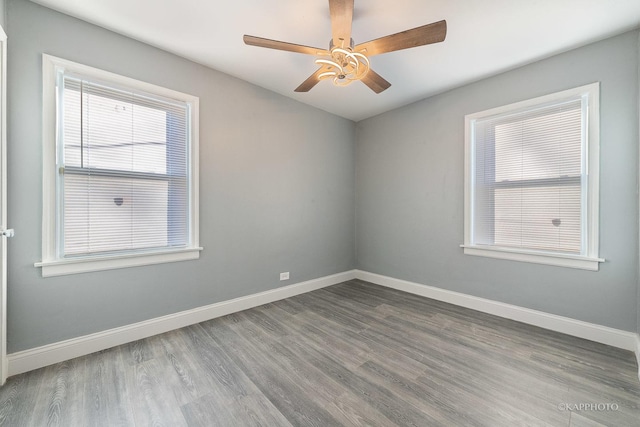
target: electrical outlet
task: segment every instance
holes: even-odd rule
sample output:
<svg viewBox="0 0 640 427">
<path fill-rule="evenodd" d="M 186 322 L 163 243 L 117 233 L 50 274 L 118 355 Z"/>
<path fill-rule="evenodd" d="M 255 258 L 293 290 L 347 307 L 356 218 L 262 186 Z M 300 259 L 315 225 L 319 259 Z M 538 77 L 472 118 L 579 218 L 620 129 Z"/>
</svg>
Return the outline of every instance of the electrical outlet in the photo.
<svg viewBox="0 0 640 427">
<path fill-rule="evenodd" d="M 280 281 L 289 280 L 289 272 L 283 272 L 281 273 L 280 274 Z"/>
</svg>

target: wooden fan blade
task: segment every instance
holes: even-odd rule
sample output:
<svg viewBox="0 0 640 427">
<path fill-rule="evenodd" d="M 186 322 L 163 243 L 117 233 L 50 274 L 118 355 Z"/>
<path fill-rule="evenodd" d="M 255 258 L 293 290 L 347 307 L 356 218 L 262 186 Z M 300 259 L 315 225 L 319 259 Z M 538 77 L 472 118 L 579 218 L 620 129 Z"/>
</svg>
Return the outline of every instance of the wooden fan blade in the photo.
<svg viewBox="0 0 640 427">
<path fill-rule="evenodd" d="M 389 88 L 391 84 L 378 74 L 371 69 L 370 68 L 365 77 L 360 80 L 371 89 L 377 94 L 378 94 Z"/>
<path fill-rule="evenodd" d="M 447 30 L 446 20 L 437 22 L 383 37 L 355 46 L 354 51 L 363 53 L 368 57 L 384 53 L 436 43 L 444 41 Z"/>
<path fill-rule="evenodd" d="M 320 81 L 319 76 L 324 70 L 325 72 L 327 67 L 321 67 L 309 77 L 299 86 L 295 90 L 295 92 L 307 92 L 310 90 Z"/>
<path fill-rule="evenodd" d="M 351 33 L 354 4 L 354 0 L 329 0 L 329 5 L 332 29 L 333 46 L 346 48 L 350 47 Z"/>
<path fill-rule="evenodd" d="M 285 42 L 248 35 L 244 35 L 243 39 L 245 44 L 260 47 L 293 52 L 312 55 L 328 55 L 329 53 L 327 50 L 318 48 L 301 45 Z"/>
</svg>

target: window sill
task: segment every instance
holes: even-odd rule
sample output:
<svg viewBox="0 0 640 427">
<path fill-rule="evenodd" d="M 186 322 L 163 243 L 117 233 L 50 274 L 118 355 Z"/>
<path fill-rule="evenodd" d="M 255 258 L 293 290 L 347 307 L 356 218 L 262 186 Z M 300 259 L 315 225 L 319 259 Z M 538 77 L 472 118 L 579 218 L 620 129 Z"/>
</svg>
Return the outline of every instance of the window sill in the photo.
<svg viewBox="0 0 640 427">
<path fill-rule="evenodd" d="M 595 258 L 580 256 L 528 251 L 486 246 L 482 246 L 460 245 L 464 250 L 464 254 L 516 261 L 557 266 L 588 270 L 591 271 L 598 271 L 599 267 L 599 263 L 606 261 L 601 258 Z"/>
<path fill-rule="evenodd" d="M 157 252 L 149 252 L 142 254 L 130 254 L 99 257 L 70 259 L 61 259 L 37 262 L 33 266 L 42 268 L 42 277 L 49 277 L 122 268 L 133 267 L 157 264 L 198 259 L 202 248 L 197 247 L 177 250 Z"/>
</svg>

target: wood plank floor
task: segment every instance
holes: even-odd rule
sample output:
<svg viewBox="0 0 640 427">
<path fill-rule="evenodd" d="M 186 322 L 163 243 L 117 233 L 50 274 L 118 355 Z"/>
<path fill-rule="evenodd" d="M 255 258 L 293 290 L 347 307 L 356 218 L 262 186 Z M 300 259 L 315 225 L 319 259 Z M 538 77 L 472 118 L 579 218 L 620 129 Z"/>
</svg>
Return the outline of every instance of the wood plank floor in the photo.
<svg viewBox="0 0 640 427">
<path fill-rule="evenodd" d="M 344 426 L 640 426 L 640 383 L 634 354 L 622 350 L 355 280 L 82 357 L 10 378 L 0 392 L 0 426 Z"/>
</svg>

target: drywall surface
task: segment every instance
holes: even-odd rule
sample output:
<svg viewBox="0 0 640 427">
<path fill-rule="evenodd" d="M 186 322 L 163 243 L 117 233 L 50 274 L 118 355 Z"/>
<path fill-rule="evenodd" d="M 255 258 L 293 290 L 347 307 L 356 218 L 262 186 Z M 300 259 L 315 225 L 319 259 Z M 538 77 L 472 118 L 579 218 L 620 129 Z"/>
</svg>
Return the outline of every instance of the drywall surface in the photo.
<svg viewBox="0 0 640 427">
<path fill-rule="evenodd" d="M 359 269 L 538 310 L 628 331 L 637 330 L 638 195 L 638 32 L 634 31 L 546 59 L 448 92 L 358 123 L 356 134 L 356 256 Z M 591 83 L 601 81 L 600 256 L 606 259 L 598 272 L 593 272 L 464 255 L 459 245 L 463 243 L 464 115 Z"/>
<path fill-rule="evenodd" d="M 354 123 L 302 104 L 157 49 L 26 1 L 8 0 L 9 63 L 8 116 L 8 173 L 9 221 L 17 236 L 8 243 L 8 344 L 10 353 L 38 346 L 352 269 L 354 265 Z M 42 53 L 56 56 L 200 97 L 200 242 L 204 249 L 199 260 L 43 279 L 33 264 L 41 259 L 42 187 Z M 279 272 L 290 271 L 290 281 L 279 282 Z"/>
<path fill-rule="evenodd" d="M 0 0 L 0 24 L 4 29 L 6 26 L 6 9 L 7 1 L 5 0 Z"/>
</svg>

